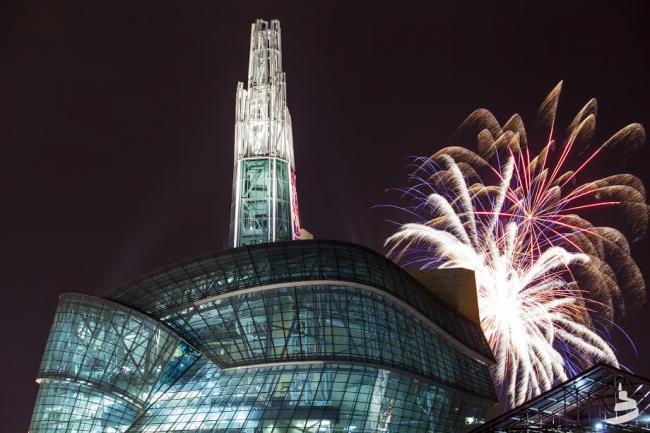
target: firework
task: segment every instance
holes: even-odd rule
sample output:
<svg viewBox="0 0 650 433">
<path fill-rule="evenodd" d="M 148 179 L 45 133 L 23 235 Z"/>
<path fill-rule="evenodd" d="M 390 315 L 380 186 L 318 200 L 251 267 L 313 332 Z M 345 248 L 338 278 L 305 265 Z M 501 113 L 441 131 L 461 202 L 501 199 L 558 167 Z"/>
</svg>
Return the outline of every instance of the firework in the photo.
<svg viewBox="0 0 650 433">
<path fill-rule="evenodd" d="M 603 143 L 592 148 L 596 115 L 596 100 L 590 100 L 571 122 L 562 145 L 554 142 L 555 117 L 561 86 L 560 82 L 541 105 L 537 120 L 544 144 L 537 153 L 530 147 L 522 119 L 515 114 L 502 127 L 490 111 L 478 109 L 463 122 L 455 140 L 469 136 L 476 144 L 476 152 L 463 145 L 449 146 L 420 161 L 412 176 L 413 184 L 404 193 L 417 201 L 410 215 L 426 216 L 417 222 L 403 225 L 387 242 L 395 256 L 409 259 L 423 269 L 461 267 L 473 270 L 476 276 L 481 325 L 497 361 L 492 371 L 496 385 L 505 393 L 507 405 L 516 405 L 548 389 L 577 370 L 601 361 L 618 367 L 616 354 L 597 330 L 599 324 L 611 324 L 616 313 L 623 314 L 626 305 L 643 303 L 645 296 L 644 280 L 630 253 L 627 237 L 636 240 L 644 235 L 649 219 L 643 183 L 631 174 L 619 174 L 582 184 L 578 180 L 594 160 L 606 150 L 615 148 L 621 156 L 644 142 L 644 129 L 638 124 L 628 125 Z M 593 225 L 585 214 L 600 208 L 607 208 L 617 212 L 618 228 Z M 580 161 L 575 168 L 566 168 L 579 155 Z"/>
</svg>

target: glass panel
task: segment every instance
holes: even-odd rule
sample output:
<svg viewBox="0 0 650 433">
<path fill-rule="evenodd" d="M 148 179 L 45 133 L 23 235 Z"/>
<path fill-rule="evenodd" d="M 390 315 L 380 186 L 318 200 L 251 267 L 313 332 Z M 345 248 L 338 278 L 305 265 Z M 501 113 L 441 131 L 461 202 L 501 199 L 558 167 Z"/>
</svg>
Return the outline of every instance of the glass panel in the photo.
<svg viewBox="0 0 650 433">
<path fill-rule="evenodd" d="M 276 159 L 276 190 L 277 194 L 276 201 L 275 229 L 276 233 L 275 240 L 292 240 L 291 225 L 291 210 L 289 180 L 289 167 L 288 162 Z"/>
<path fill-rule="evenodd" d="M 175 382 L 198 359 L 199 354 L 186 343 L 161 324 L 148 317 L 112 302 L 80 294 L 65 294 L 60 299 L 39 371 L 39 381 L 42 383 L 32 419 L 32 431 L 99 432 L 113 432 L 124 431 L 130 422 Z"/>
<path fill-rule="evenodd" d="M 401 307 L 376 293 L 356 288 L 334 285 L 287 287 L 233 296 L 202 304 L 165 317 L 165 323 L 182 334 L 198 348 L 228 367 L 267 362 L 321 360 L 352 360 L 390 366 L 429 377 L 433 380 L 482 395 L 488 399 L 495 396 L 487 367 L 462 353 Z"/>
<path fill-rule="evenodd" d="M 467 418 L 484 419 L 489 403 L 443 389 L 391 371 L 369 367 L 343 364 L 288 366 L 221 371 L 210 364 L 199 361 L 187 373 L 184 381 L 173 386 L 168 394 L 156 402 L 132 427 L 131 432 L 218 432 L 241 433 L 251 432 L 274 433 L 316 433 L 351 432 L 356 433 L 421 432 L 463 432 L 471 428 L 464 423 Z"/>
<path fill-rule="evenodd" d="M 48 433 L 55 432 L 78 433 L 86 433 L 125 432 L 131 425 L 138 415 L 138 410 L 115 396 L 92 387 L 74 382 L 44 380 L 40 386 L 29 430 L 32 433 Z"/>
<path fill-rule="evenodd" d="M 267 242 L 269 241 L 269 207 L 271 199 L 269 165 L 270 159 L 251 159 L 241 161 L 240 214 L 239 244 L 244 245 Z"/>
<path fill-rule="evenodd" d="M 273 243 L 229 250 L 187 261 L 170 270 L 166 270 L 139 279 L 112 296 L 116 301 L 148 313 L 157 318 L 165 317 L 170 309 L 185 305 L 197 300 L 234 290 L 263 284 L 318 279 L 345 280 L 369 285 L 392 295 L 414 308 L 464 344 L 488 358 L 493 357 L 479 326 L 447 306 L 431 292 L 393 262 L 367 248 L 343 242 L 311 240 L 292 243 Z M 178 271 L 178 276 L 168 276 L 174 270 Z M 194 265 L 198 262 L 202 263 L 199 269 Z"/>
</svg>

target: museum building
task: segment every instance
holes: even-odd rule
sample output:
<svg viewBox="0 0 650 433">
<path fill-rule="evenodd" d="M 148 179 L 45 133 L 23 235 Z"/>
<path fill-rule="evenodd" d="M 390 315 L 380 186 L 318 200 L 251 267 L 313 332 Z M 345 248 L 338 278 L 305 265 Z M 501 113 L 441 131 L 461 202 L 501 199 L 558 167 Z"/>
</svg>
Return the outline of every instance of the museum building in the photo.
<svg viewBox="0 0 650 433">
<path fill-rule="evenodd" d="M 222 433 L 455 432 L 468 431 L 485 421 L 497 400 L 488 369 L 495 362 L 479 325 L 474 290 L 473 273 L 463 270 L 444 270 L 417 278 L 381 254 L 348 242 L 312 239 L 300 224 L 290 115 L 286 103 L 286 77 L 282 70 L 280 22 L 258 20 L 252 25 L 248 83 L 237 87 L 234 175 L 230 235 L 232 248 L 179 262 L 137 278 L 103 298 L 73 293 L 61 295 L 38 374 L 39 390 L 29 432 L 103 433 L 134 432 Z M 464 293 L 469 297 L 459 305 L 449 293 Z"/>
</svg>

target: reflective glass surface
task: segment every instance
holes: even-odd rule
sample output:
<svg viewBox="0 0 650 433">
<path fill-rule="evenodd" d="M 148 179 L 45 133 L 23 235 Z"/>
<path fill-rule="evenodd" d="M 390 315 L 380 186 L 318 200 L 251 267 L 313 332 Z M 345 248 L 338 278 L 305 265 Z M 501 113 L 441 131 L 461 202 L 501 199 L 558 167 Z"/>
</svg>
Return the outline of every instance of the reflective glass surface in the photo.
<svg viewBox="0 0 650 433">
<path fill-rule="evenodd" d="M 274 218 L 275 240 L 279 241 L 292 239 L 291 220 L 290 185 L 289 166 L 288 162 L 277 159 L 275 159 L 276 208 Z"/>
<path fill-rule="evenodd" d="M 255 244 L 269 241 L 269 215 L 271 211 L 269 208 L 271 197 L 269 165 L 270 159 L 249 159 L 241 161 L 240 198 L 239 221 L 239 237 L 241 245 Z"/>
<path fill-rule="evenodd" d="M 427 317 L 459 341 L 488 359 L 494 359 L 479 326 L 447 306 L 430 291 L 397 265 L 383 256 L 365 247 L 341 241 L 307 240 L 303 241 L 279 242 L 241 247 L 199 257 L 170 266 L 138 278 L 126 286 L 114 292 L 110 298 L 118 302 L 144 312 L 156 318 L 164 317 L 172 311 L 209 297 L 240 289 L 264 285 L 311 280 L 335 280 L 359 283 L 375 287 L 401 300 Z"/>
<path fill-rule="evenodd" d="M 104 433 L 110 433 L 125 432 L 131 425 L 139 414 L 139 410 L 127 402 L 114 395 L 91 386 L 75 382 L 42 380 L 37 397 L 29 432 Z"/>
<path fill-rule="evenodd" d="M 139 406 L 144 406 L 152 390 L 174 382 L 198 355 L 185 343 L 159 323 L 143 315 L 110 302 L 83 295 L 69 294 L 61 297 L 39 371 L 39 378 L 55 378 L 90 383 L 121 396 Z"/>
<path fill-rule="evenodd" d="M 322 360 L 356 361 L 394 367 L 427 376 L 432 380 L 471 391 L 487 397 L 495 397 L 487 367 L 464 355 L 399 306 L 376 293 L 352 287 L 320 285 L 315 286 L 278 288 L 222 298 L 171 314 L 161 319 L 222 366 L 231 367 L 251 364 L 287 361 Z"/>
<path fill-rule="evenodd" d="M 459 432 L 467 430 L 466 419 L 483 419 L 490 402 L 430 385 L 408 376 L 382 369 L 344 364 L 289 365 L 267 368 L 253 368 L 224 371 L 205 361 L 198 361 L 166 396 L 161 398 L 135 423 L 129 432 L 226 432 L 230 433 L 259 432 L 267 433 L 400 432 Z"/>
<path fill-rule="evenodd" d="M 291 224 L 291 218 L 289 165 L 287 161 L 269 157 L 265 158 L 245 159 L 238 162 L 240 175 L 239 184 L 239 189 L 234 191 L 240 195 L 234 202 L 239 204 L 239 209 L 231 216 L 239 221 L 232 221 L 233 227 L 238 227 L 237 240 L 238 245 L 246 245 L 257 244 L 279 240 L 288 240 L 292 239 Z"/>
<path fill-rule="evenodd" d="M 39 371 L 39 379 L 42 383 L 32 420 L 30 431 L 55 431 L 54 424 L 65 431 L 109 431 L 108 427 L 121 431 L 118 427 L 123 421 L 141 413 L 148 404 L 167 390 L 198 358 L 199 354 L 164 325 L 142 314 L 112 302 L 80 294 L 64 294 L 60 299 Z M 80 427 L 63 428 L 65 419 L 73 426 L 78 422 L 97 430 L 85 430 Z"/>
<path fill-rule="evenodd" d="M 300 241 L 239 248 L 177 264 L 138 279 L 106 300 L 83 295 L 67 294 L 61 297 L 39 373 L 40 386 L 30 432 L 103 433 L 132 432 L 227 433 L 466 432 L 482 420 L 496 399 L 485 363 L 479 361 L 484 341 L 479 328 L 449 308 L 394 263 L 367 249 L 347 243 L 324 241 Z"/>
</svg>

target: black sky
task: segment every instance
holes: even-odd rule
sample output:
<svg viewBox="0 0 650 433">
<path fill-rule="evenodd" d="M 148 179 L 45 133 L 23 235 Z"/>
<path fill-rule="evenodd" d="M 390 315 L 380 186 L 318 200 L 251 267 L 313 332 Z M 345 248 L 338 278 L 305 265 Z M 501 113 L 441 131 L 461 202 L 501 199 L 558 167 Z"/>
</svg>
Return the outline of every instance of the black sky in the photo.
<svg viewBox="0 0 650 433">
<path fill-rule="evenodd" d="M 598 137 L 605 138 L 632 121 L 650 127 L 650 26 L 650 3 L 617 1 L 608 4 L 551 2 L 387 2 L 295 3 L 205 1 L 97 1 L 19 2 L 0 13 L 0 271 L 2 358 L 0 412 L 5 432 L 26 432 L 37 388 L 34 381 L 59 292 L 78 291 L 100 296 L 138 274 L 174 261 L 226 247 L 232 174 L 234 92 L 237 81 L 246 79 L 250 24 L 256 18 L 280 18 L 283 31 L 284 67 L 288 77 L 288 100 L 293 119 L 299 193 L 303 224 L 318 237 L 351 240 L 382 251 L 382 241 L 392 230 L 384 210 L 370 210 L 373 205 L 392 203 L 398 198 L 384 190 L 405 185 L 407 156 L 430 154 L 444 145 L 461 121 L 473 108 L 487 107 L 502 119 L 516 111 L 531 121 L 539 102 L 560 79 L 566 80 L 560 107 L 562 126 L 591 96 L 599 99 Z M 618 331 L 612 335 L 623 363 L 641 375 L 650 376 L 649 306 L 645 304 L 618 321 L 638 346 L 638 356 Z M 650 181 L 650 154 L 646 145 L 624 169 Z M 650 279 L 650 243 L 647 239 L 633 245 L 633 254 Z M 615 154 L 598 163 L 602 176 L 621 169 Z"/>
</svg>

